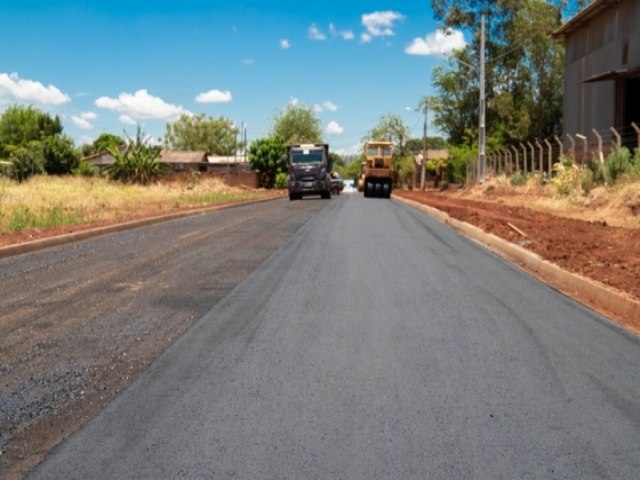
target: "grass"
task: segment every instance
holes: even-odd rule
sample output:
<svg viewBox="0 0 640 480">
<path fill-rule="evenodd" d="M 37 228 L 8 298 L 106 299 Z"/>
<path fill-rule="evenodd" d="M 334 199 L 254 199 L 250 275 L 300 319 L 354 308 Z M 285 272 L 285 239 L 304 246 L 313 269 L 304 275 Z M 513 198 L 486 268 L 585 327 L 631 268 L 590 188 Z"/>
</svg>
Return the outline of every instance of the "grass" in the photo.
<svg viewBox="0 0 640 480">
<path fill-rule="evenodd" d="M 640 181 L 621 181 L 610 187 L 600 186 L 594 188 L 587 193 L 579 193 L 563 196 L 558 196 L 556 187 L 552 184 L 540 185 L 539 177 L 533 176 L 525 183 L 521 185 L 512 185 L 509 177 L 502 175 L 495 177 L 488 177 L 483 184 L 475 184 L 456 193 L 457 197 L 481 200 L 499 200 L 503 203 L 518 206 L 528 207 L 537 210 L 546 211 L 555 215 L 588 221 L 605 222 L 609 225 L 630 228 L 640 228 Z"/>
<path fill-rule="evenodd" d="M 89 178 L 70 176 L 59 177 L 35 176 L 21 184 L 12 181 L 4 177 L 0 177 L 0 233 L 17 232 L 21 230 L 118 220 L 127 220 L 143 214 L 160 214 L 182 209 L 210 206 L 218 203 L 259 198 L 266 195 L 264 191 L 248 191 L 227 186 L 217 178 L 200 178 L 196 181 L 185 183 L 175 182 L 154 184 L 145 186 L 120 184 L 103 178 Z"/>
</svg>

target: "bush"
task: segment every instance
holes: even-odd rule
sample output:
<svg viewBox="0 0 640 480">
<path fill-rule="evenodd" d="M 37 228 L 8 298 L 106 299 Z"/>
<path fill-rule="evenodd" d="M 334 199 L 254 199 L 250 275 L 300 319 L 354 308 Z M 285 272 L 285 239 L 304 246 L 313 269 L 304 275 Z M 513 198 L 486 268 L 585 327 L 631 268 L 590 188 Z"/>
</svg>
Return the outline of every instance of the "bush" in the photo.
<svg viewBox="0 0 640 480">
<path fill-rule="evenodd" d="M 579 192 L 587 193 L 594 187 L 593 173 L 588 167 L 575 165 L 571 162 L 566 162 L 561 158 L 559 162 L 554 165 L 555 175 L 551 181 L 557 192 L 561 196 L 567 196 Z"/>
<path fill-rule="evenodd" d="M 275 183 L 274 185 L 275 189 L 284 189 L 288 188 L 288 182 L 289 174 L 285 172 L 280 172 L 276 174 Z"/>
<path fill-rule="evenodd" d="M 114 180 L 120 180 L 127 183 L 134 183 L 147 184 L 151 182 L 159 176 L 167 173 L 168 167 L 160 163 L 158 159 L 160 154 L 160 147 L 148 145 L 144 138 L 139 126 L 137 132 L 135 139 L 127 138 L 127 145 L 122 153 L 116 146 L 109 147 L 109 151 L 116 161 L 108 167 L 107 172 L 110 178 Z"/>
<path fill-rule="evenodd" d="M 530 177 L 523 171 L 519 171 L 517 172 L 511 176 L 510 181 L 511 185 L 516 186 L 525 185 Z"/>
<path fill-rule="evenodd" d="M 604 168 L 605 178 L 607 183 L 613 185 L 621 176 L 630 174 L 632 170 L 631 153 L 626 147 L 621 147 L 614 145 L 612 152 L 607 157 L 605 161 L 605 170 Z"/>
<path fill-rule="evenodd" d="M 78 165 L 72 172 L 74 175 L 84 177 L 92 177 L 96 175 L 96 171 L 92 165 L 85 161 L 80 161 Z"/>
</svg>

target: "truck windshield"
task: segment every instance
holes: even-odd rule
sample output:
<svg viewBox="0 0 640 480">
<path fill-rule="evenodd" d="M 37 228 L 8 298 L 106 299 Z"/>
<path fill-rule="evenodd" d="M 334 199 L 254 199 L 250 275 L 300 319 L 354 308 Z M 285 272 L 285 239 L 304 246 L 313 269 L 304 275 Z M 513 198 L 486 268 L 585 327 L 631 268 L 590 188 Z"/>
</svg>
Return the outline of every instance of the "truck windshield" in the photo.
<svg viewBox="0 0 640 480">
<path fill-rule="evenodd" d="M 323 163 L 324 156 L 322 151 L 295 151 L 291 153 L 291 162 L 294 164 L 320 163 Z"/>
</svg>

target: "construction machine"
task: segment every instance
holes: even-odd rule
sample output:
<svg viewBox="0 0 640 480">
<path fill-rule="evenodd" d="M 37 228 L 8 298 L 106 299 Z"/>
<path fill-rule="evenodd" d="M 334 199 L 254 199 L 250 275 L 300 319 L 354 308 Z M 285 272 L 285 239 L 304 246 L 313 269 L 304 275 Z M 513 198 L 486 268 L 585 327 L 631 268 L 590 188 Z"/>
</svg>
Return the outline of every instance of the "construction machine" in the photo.
<svg viewBox="0 0 640 480">
<path fill-rule="evenodd" d="M 365 197 L 376 197 L 389 198 L 392 190 L 392 158 L 393 146 L 392 142 L 382 141 L 371 141 L 366 143 L 365 148 L 365 162 L 362 179 L 362 186 Z"/>
</svg>

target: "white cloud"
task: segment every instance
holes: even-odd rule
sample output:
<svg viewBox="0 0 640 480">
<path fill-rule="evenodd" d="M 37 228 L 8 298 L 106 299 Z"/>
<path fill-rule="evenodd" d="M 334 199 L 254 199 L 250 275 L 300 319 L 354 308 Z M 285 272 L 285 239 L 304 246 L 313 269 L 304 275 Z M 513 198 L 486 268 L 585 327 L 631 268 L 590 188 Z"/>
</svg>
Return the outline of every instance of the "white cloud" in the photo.
<svg viewBox="0 0 640 480">
<path fill-rule="evenodd" d="M 315 40 L 321 41 L 326 40 L 326 35 L 313 23 L 312 23 L 308 31 L 308 35 L 310 39 Z"/>
<path fill-rule="evenodd" d="M 279 42 L 281 48 L 285 50 L 289 49 L 291 46 L 288 40 L 286 39 L 281 39 Z"/>
<path fill-rule="evenodd" d="M 230 91 L 222 91 L 213 89 L 207 92 L 202 93 L 197 96 L 195 100 L 199 103 L 227 103 L 232 101 L 232 95 Z"/>
<path fill-rule="evenodd" d="M 354 33 L 350 30 L 337 30 L 333 23 L 329 23 L 329 30 L 330 34 L 334 37 L 338 37 L 339 36 L 348 41 L 348 40 L 352 40 L 355 38 Z"/>
<path fill-rule="evenodd" d="M 249 58 L 248 59 L 244 59 L 242 63 L 245 65 L 252 65 L 254 64 L 254 60 Z"/>
<path fill-rule="evenodd" d="M 379 11 L 368 14 L 362 14 L 362 24 L 366 27 L 370 42 L 371 37 L 386 36 L 392 36 L 395 34 L 393 30 L 394 26 L 394 22 L 401 20 L 405 18 L 402 14 L 392 11 Z"/>
<path fill-rule="evenodd" d="M 174 105 L 166 102 L 159 97 L 155 97 L 149 94 L 146 89 L 140 89 L 133 94 L 125 93 L 121 93 L 118 98 L 100 97 L 95 102 L 96 106 L 110 110 L 116 111 L 132 119 L 162 119 L 169 120 L 174 119 L 183 114 L 189 115 L 192 113 L 180 106 Z"/>
<path fill-rule="evenodd" d="M 299 99 L 295 97 L 292 97 L 289 102 L 289 105 L 292 106 L 297 106 L 299 102 Z"/>
<path fill-rule="evenodd" d="M 313 111 L 317 113 L 319 113 L 325 111 L 330 111 L 334 112 L 338 110 L 338 108 L 333 102 L 329 101 L 324 101 L 321 105 L 316 103 L 313 107 Z"/>
<path fill-rule="evenodd" d="M 415 38 L 412 43 L 405 48 L 405 53 L 412 55 L 424 55 L 422 56 L 433 55 L 449 54 L 454 50 L 465 48 L 466 44 L 462 31 L 452 30 L 445 31 L 441 30 L 437 30 L 436 32 L 428 34 L 425 38 Z"/>
<path fill-rule="evenodd" d="M 129 125 L 137 125 L 137 123 L 134 119 L 127 115 L 124 114 L 119 116 L 119 121 L 124 124 Z"/>
<path fill-rule="evenodd" d="M 344 128 L 336 122 L 334 121 L 330 121 L 326 127 L 326 131 L 328 135 L 340 135 L 344 132 Z"/>
<path fill-rule="evenodd" d="M 92 112 L 83 112 L 79 115 L 72 115 L 72 122 L 78 127 L 82 129 L 89 130 L 94 128 L 91 121 L 96 119 L 97 115 Z"/>
<path fill-rule="evenodd" d="M 361 43 L 369 43 L 372 41 L 372 37 L 370 34 L 366 33 L 362 33 L 361 36 Z"/>
<path fill-rule="evenodd" d="M 330 111 L 337 111 L 338 107 L 332 102 L 330 101 L 326 101 L 322 104 L 324 109 Z"/>
<path fill-rule="evenodd" d="M 67 103 L 71 101 L 70 97 L 62 92 L 54 86 L 50 85 L 46 87 L 40 82 L 24 79 L 20 79 L 17 73 L 7 74 L 3 72 L 0 76 L 0 101 L 5 102 L 33 102 L 45 105 L 59 105 Z"/>
</svg>

